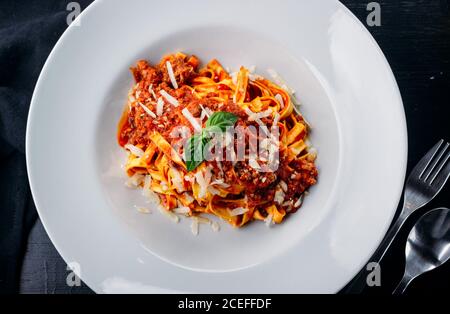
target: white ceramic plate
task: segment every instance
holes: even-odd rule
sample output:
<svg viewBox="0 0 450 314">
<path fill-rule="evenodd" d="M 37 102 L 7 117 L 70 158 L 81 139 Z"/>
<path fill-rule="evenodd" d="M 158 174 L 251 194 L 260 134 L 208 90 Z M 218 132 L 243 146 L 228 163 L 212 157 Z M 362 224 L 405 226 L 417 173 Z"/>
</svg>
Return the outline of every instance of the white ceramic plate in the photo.
<svg viewBox="0 0 450 314">
<path fill-rule="evenodd" d="M 80 15 L 80 26 L 70 26 L 52 52 L 42 72 L 33 97 L 27 131 L 27 162 L 32 191 L 40 216 L 51 239 L 67 263 L 78 263 L 80 277 L 97 292 L 297 293 L 308 292 L 334 293 L 343 287 L 361 268 L 382 239 L 395 212 L 404 180 L 407 150 L 407 138 L 402 101 L 392 72 L 381 51 L 369 33 L 345 7 L 336 1 L 237 1 L 197 1 L 99 0 Z M 116 143 L 116 127 L 132 78 L 128 69 L 137 59 L 144 58 L 156 62 L 165 54 L 176 51 L 195 54 L 205 61 L 215 57 L 228 67 L 256 65 L 258 74 L 267 75 L 266 68 L 275 68 L 297 92 L 302 111 L 313 127 L 312 142 L 318 149 L 319 183 L 312 189 L 301 210 L 281 225 L 269 229 L 259 222 L 237 231 L 222 223 L 222 231 L 216 234 L 203 225 L 197 238 L 191 235 L 187 219 L 176 225 L 158 213 L 143 215 L 132 206 L 144 204 L 139 192 L 126 189 L 120 164 L 123 153 Z"/>
</svg>

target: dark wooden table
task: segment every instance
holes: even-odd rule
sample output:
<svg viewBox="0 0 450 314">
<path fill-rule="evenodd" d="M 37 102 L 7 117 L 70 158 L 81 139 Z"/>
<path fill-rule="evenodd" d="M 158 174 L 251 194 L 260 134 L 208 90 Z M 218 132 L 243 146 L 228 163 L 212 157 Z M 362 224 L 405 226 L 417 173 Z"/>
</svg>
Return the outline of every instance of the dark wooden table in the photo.
<svg viewBox="0 0 450 314">
<path fill-rule="evenodd" d="M 384 52 L 394 72 L 402 94 L 408 123 L 409 147 L 408 170 L 417 162 L 424 153 L 440 138 L 450 139 L 450 109 L 450 5 L 448 0 L 387 0 L 378 2 L 381 6 L 381 26 L 368 27 Z M 58 254 L 48 238 L 38 219 L 29 237 L 27 250 L 24 260 L 21 279 L 21 292 L 28 293 L 91 293 L 90 289 L 85 286 L 69 288 L 66 284 L 67 269 L 65 264 Z M 419 215 L 415 215 L 411 221 L 407 224 L 381 265 L 381 287 L 367 288 L 362 293 L 369 294 L 389 294 L 402 276 L 404 264 L 404 247 L 407 234 Z M 407 293 L 412 294 L 435 292 L 450 292 L 450 263 L 414 281 Z M 352 0 L 343 0 L 344 4 L 365 24 L 368 13 L 367 5 L 370 1 Z M 447 186 L 442 192 L 426 209 L 441 206 L 450 207 L 449 187 Z M 57 9 L 64 10 L 68 1 L 61 1 L 61 8 L 45 7 L 49 12 Z M 84 9 L 90 1 L 79 1 Z"/>
</svg>

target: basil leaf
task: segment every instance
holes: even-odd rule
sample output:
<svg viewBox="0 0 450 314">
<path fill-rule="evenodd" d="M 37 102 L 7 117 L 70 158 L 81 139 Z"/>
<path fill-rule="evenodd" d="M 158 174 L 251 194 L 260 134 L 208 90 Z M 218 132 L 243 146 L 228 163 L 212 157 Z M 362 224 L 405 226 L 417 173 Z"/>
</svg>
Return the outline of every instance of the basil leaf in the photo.
<svg viewBox="0 0 450 314">
<path fill-rule="evenodd" d="M 189 139 L 185 148 L 185 152 L 184 152 L 187 170 L 191 171 L 197 168 L 203 162 L 204 158 L 204 150 L 208 140 L 201 135 L 194 135 Z"/>
<path fill-rule="evenodd" d="M 223 132 L 227 130 L 225 128 L 234 126 L 234 125 L 238 119 L 239 118 L 235 115 L 231 113 L 227 112 L 216 112 L 207 120 L 206 124 L 206 128 L 217 127 Z"/>
<path fill-rule="evenodd" d="M 207 120 L 206 127 L 202 132 L 191 137 L 186 144 L 185 149 L 184 155 L 188 172 L 194 170 L 203 163 L 205 156 L 206 148 L 207 150 L 210 143 L 211 133 L 220 132 L 225 132 L 228 127 L 232 127 L 238 119 L 237 115 L 227 112 L 216 112 Z"/>
</svg>

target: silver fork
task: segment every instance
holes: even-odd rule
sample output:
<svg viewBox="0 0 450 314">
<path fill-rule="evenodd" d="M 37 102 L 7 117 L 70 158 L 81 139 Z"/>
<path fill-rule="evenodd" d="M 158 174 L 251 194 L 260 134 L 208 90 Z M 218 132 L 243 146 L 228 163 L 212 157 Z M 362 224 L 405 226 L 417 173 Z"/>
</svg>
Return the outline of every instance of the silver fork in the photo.
<svg viewBox="0 0 450 314">
<path fill-rule="evenodd" d="M 447 181 L 450 175 L 450 162 L 448 162 L 450 155 L 450 151 L 447 151 L 450 145 L 447 141 L 444 145 L 444 140 L 440 140 L 419 162 L 412 171 L 407 180 L 404 193 L 404 200 L 403 207 L 398 218 L 389 230 L 382 241 L 378 248 L 372 256 L 370 262 L 379 262 L 383 258 L 389 247 L 405 222 L 412 213 L 429 203 L 441 190 Z M 365 273 L 364 268 L 357 276 L 353 284 L 351 285 L 349 290 L 361 290 L 365 282 L 360 279 Z"/>
</svg>

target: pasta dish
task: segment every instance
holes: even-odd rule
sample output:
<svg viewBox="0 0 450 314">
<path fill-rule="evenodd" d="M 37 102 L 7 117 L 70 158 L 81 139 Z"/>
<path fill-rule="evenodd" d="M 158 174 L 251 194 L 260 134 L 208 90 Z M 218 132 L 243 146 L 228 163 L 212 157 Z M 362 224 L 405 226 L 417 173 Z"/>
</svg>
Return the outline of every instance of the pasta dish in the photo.
<svg viewBox="0 0 450 314">
<path fill-rule="evenodd" d="M 201 67 L 198 57 L 177 53 L 163 57 L 159 64 L 153 65 L 146 61 L 139 61 L 131 70 L 135 83 L 129 92 L 126 106 L 118 126 L 118 143 L 128 151 L 128 158 L 124 168 L 129 177 L 128 185 L 142 188 L 145 195 L 156 200 L 164 213 L 175 219 L 181 214 L 202 221 L 201 214 L 214 214 L 235 227 L 241 227 L 251 221 L 265 221 L 268 225 L 281 223 L 287 216 L 296 212 L 301 206 L 308 188 L 316 183 L 318 172 L 315 165 L 316 153 L 308 141 L 309 125 L 294 107 L 294 93 L 274 71 L 268 71 L 273 80 L 254 74 L 251 68 L 242 67 L 234 73 L 228 72 L 216 59 Z"/>
</svg>

